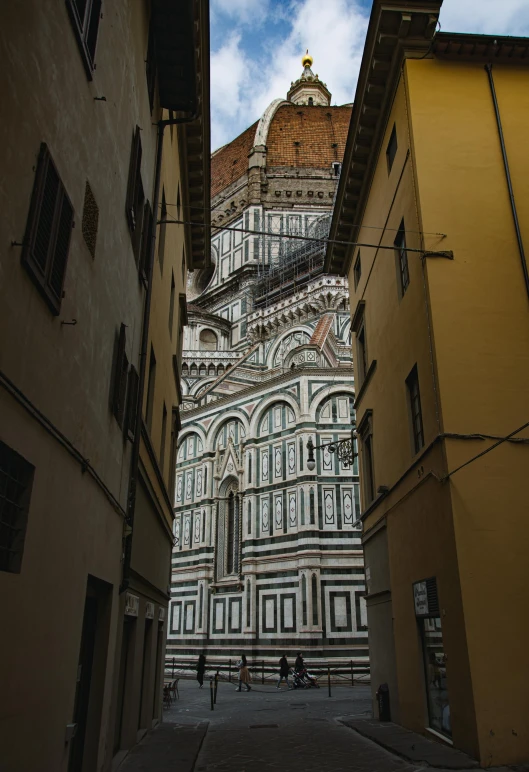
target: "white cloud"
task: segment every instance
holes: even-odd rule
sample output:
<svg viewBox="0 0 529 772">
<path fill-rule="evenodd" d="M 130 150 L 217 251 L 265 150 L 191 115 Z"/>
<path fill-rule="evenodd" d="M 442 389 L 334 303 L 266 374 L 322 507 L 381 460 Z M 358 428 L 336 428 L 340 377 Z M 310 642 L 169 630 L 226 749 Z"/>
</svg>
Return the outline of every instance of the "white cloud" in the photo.
<svg viewBox="0 0 529 772">
<path fill-rule="evenodd" d="M 443 31 L 522 36 L 529 34 L 529 6 L 526 0 L 475 0 L 444 0 L 441 10 L 440 21 Z"/>
<path fill-rule="evenodd" d="M 274 7 L 275 21 L 281 16 L 285 21 L 286 34 L 280 39 L 272 37 L 264 47 L 265 52 L 261 60 L 253 59 L 243 50 L 241 30 L 231 34 L 225 44 L 211 57 L 212 147 L 216 148 L 234 138 L 258 118 L 273 99 L 286 96 L 291 83 L 302 74 L 301 57 L 307 47 L 314 58 L 313 69 L 327 85 L 333 95 L 333 105 L 352 101 L 367 27 L 367 17 L 356 0 L 294 0 L 290 6 Z M 253 0 L 233 0 L 237 5 L 244 2 L 252 4 Z M 232 0 L 215 0 L 216 4 L 232 2 Z"/>
<path fill-rule="evenodd" d="M 268 0 L 212 0 L 212 24 L 217 24 L 216 31 L 227 30 L 227 36 L 220 49 L 211 55 L 212 149 L 232 140 L 259 118 L 269 103 L 279 97 L 285 98 L 291 82 L 299 77 L 302 71 L 301 56 L 307 48 L 314 59 L 313 69 L 333 94 L 332 104 L 341 104 L 353 101 L 366 35 L 369 11 L 364 0 Z M 510 35 L 529 35 L 529 3 L 522 0 L 444 0 L 440 17 L 442 29 L 447 31 Z M 255 46 L 256 35 L 260 35 L 261 45 Z M 251 26 L 252 38 L 246 38 Z"/>
</svg>

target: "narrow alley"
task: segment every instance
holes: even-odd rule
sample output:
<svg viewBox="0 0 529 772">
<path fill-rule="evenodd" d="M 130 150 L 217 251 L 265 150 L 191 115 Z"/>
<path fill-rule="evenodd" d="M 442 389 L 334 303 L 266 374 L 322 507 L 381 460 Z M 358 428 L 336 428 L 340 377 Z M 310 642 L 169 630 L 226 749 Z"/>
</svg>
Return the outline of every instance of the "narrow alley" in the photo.
<svg viewBox="0 0 529 772">
<path fill-rule="evenodd" d="M 180 680 L 179 697 L 164 712 L 164 722 L 132 750 L 119 768 L 119 772 L 269 772 L 276 770 L 286 772 L 413 772 L 427 768 L 459 770 L 479 767 L 476 762 L 450 747 L 428 740 L 394 725 L 371 721 L 370 687 L 366 685 L 333 687 L 330 699 L 326 688 L 297 691 L 277 690 L 274 686 L 255 684 L 249 693 L 236 691 L 235 683 L 219 682 L 216 706 L 211 712 L 209 682 L 200 691 L 196 682 Z M 385 747 L 363 735 L 384 733 L 382 740 Z"/>
</svg>

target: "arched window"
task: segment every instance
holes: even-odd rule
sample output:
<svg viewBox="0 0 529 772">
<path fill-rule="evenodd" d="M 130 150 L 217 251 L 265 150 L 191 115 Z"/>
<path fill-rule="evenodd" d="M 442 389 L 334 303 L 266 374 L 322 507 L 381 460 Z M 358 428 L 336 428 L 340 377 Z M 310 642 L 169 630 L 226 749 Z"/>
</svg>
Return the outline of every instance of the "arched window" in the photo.
<svg viewBox="0 0 529 772">
<path fill-rule="evenodd" d="M 247 527 L 248 535 L 251 535 L 251 526 L 252 510 L 251 501 L 248 502 L 247 519 Z"/>
<path fill-rule="evenodd" d="M 239 570 L 239 545 L 240 519 L 238 488 L 237 482 L 232 478 L 230 483 L 229 479 L 221 486 L 218 514 L 216 561 L 216 574 L 217 580 L 237 575 Z"/>
<path fill-rule="evenodd" d="M 310 524 L 315 524 L 315 500 L 314 489 L 310 489 Z"/>
<path fill-rule="evenodd" d="M 313 97 L 309 97 L 308 100 L 308 104 L 309 106 L 313 106 L 314 105 L 314 101 Z"/>
<path fill-rule="evenodd" d="M 199 340 L 199 349 L 206 351 L 216 351 L 218 343 L 216 333 L 209 329 L 204 329 L 200 331 Z"/>
</svg>

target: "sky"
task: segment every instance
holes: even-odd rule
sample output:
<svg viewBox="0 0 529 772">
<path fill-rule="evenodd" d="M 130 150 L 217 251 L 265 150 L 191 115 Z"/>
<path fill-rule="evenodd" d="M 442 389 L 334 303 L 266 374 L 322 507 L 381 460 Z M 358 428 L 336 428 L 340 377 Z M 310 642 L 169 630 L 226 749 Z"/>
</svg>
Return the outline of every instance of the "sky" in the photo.
<svg viewBox="0 0 529 772">
<path fill-rule="evenodd" d="M 301 57 L 307 48 L 314 59 L 313 70 L 328 87 L 332 94 L 332 104 L 343 104 L 353 101 L 372 0 L 210 0 L 211 31 L 211 97 L 212 151 L 232 140 L 258 119 L 274 98 L 285 98 L 291 82 L 300 77 L 302 70 Z M 439 19 L 442 31 L 529 36 L 529 3 L 525 0 L 444 0 Z"/>
</svg>

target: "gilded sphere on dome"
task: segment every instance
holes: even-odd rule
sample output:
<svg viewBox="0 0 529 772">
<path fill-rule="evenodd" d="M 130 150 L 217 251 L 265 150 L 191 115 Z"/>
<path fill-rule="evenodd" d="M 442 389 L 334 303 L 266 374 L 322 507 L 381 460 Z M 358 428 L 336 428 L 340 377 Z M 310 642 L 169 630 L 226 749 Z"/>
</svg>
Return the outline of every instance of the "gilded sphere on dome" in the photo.
<svg viewBox="0 0 529 772">
<path fill-rule="evenodd" d="M 305 66 L 311 67 L 313 63 L 313 57 L 309 55 L 308 50 L 307 48 L 306 54 L 302 56 L 302 63 L 303 67 L 307 67 Z"/>
</svg>

